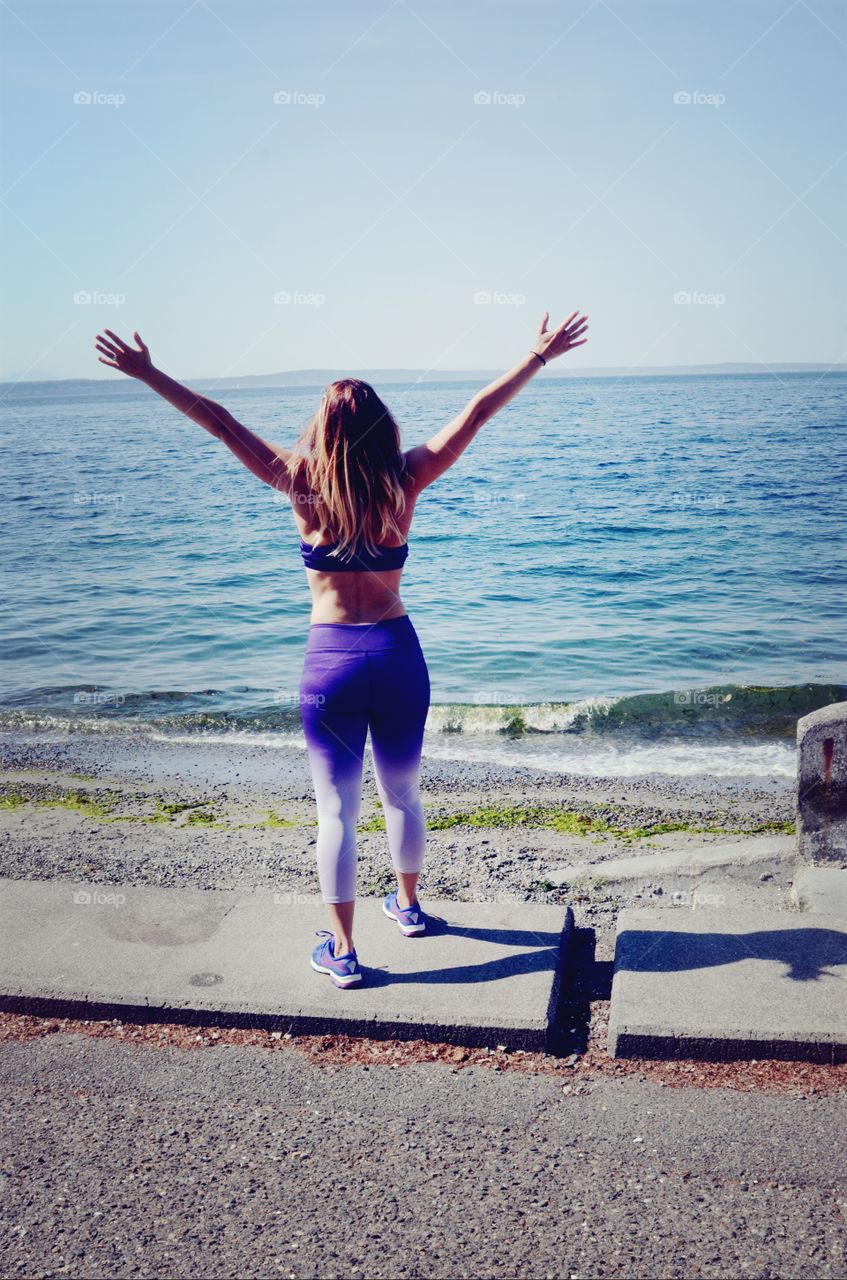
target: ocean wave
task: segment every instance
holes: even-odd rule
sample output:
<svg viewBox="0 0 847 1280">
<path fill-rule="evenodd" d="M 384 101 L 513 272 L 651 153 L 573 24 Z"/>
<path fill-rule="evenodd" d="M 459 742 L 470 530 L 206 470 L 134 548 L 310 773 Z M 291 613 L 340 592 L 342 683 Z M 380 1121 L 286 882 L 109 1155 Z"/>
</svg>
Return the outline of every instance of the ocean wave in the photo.
<svg viewBox="0 0 847 1280">
<path fill-rule="evenodd" d="M 432 703 L 426 729 L 432 738 L 473 737 L 535 738 L 561 735 L 649 741 L 662 739 L 701 740 L 789 739 L 794 737 L 797 719 L 833 702 L 847 701 L 847 686 L 810 684 L 782 687 L 765 687 L 728 684 L 632 695 L 599 696 L 568 701 Z M 0 710 L 0 729 L 50 733 L 121 734 L 169 737 L 223 736 L 231 741 L 236 733 L 258 741 L 259 736 L 300 738 L 301 730 L 300 708 L 296 696 L 274 697 L 266 691 L 243 689 L 233 692 L 164 690 L 123 694 L 64 687 L 29 692 L 30 705 L 23 705 L 23 697 L 9 699 Z"/>
<path fill-rule="evenodd" d="M 565 733 L 577 728 L 584 722 L 589 722 L 595 714 L 603 714 L 611 708 L 616 699 L 598 697 L 571 702 L 545 702 L 514 704 L 450 703 L 431 705 L 426 727 L 434 733 L 457 734 L 506 734 L 515 736 L 527 733 Z"/>
<path fill-rule="evenodd" d="M 588 698 L 575 701 L 497 705 L 455 703 L 432 706 L 429 725 L 438 732 L 478 734 L 495 733 L 513 736 L 544 733 L 589 734 L 651 738 L 674 737 L 793 737 L 798 719 L 823 706 L 847 699 L 847 686 L 813 684 L 783 687 L 763 687 L 730 684 L 625 696 Z"/>
</svg>

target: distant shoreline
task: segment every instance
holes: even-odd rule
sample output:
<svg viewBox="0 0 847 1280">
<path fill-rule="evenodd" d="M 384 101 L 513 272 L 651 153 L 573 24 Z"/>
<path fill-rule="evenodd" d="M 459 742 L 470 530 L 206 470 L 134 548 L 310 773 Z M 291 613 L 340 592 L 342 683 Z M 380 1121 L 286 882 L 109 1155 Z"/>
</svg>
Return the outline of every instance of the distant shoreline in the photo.
<svg viewBox="0 0 847 1280">
<path fill-rule="evenodd" d="M 359 376 L 380 384 L 435 385 L 452 382 L 488 382 L 501 375 L 503 369 L 479 370 L 374 369 L 370 370 L 308 369 L 225 378 L 191 377 L 183 379 L 194 388 L 226 390 L 273 388 L 283 389 L 322 387 L 339 376 Z M 625 367 L 583 367 L 560 373 L 545 371 L 538 375 L 542 380 L 575 381 L 586 378 L 594 379 L 757 376 L 770 377 L 786 374 L 847 374 L 847 364 L 800 363 L 767 365 L 748 363 L 719 363 L 700 365 Z M 0 397 L 20 388 L 30 391 L 45 389 L 55 392 L 66 390 L 107 390 L 125 394 L 137 389 L 134 381 L 123 377 L 23 379 L 0 381 Z"/>
</svg>

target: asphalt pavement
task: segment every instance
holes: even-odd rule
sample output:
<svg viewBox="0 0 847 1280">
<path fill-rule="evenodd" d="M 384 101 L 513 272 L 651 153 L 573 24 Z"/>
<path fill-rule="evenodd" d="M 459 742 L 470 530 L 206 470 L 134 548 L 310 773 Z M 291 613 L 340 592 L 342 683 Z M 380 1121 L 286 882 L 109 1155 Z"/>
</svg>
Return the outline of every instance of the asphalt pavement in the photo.
<svg viewBox="0 0 847 1280">
<path fill-rule="evenodd" d="M 406 1066 L 316 1066 L 292 1048 L 211 1047 L 196 1051 L 61 1032 L 27 1042 L 7 1041 L 0 1049 L 5 1234 L 0 1269 L 8 1277 L 482 1277 L 843 1277 L 847 1268 L 847 1102 L 843 1095 L 795 1098 L 725 1089 L 670 1088 L 632 1078 L 595 1081 L 586 1094 L 565 1094 L 560 1077 L 423 1063 Z"/>
</svg>

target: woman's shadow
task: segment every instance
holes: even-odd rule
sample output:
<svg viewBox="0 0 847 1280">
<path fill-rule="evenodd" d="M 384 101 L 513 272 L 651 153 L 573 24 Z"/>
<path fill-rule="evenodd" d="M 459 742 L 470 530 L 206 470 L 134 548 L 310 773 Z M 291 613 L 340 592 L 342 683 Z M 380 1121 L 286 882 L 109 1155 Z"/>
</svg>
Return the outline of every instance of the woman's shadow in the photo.
<svg viewBox="0 0 847 1280">
<path fill-rule="evenodd" d="M 381 967 L 367 967 L 368 987 L 410 984 L 448 985 L 492 982 L 523 974 L 548 972 L 553 976 L 563 956 L 564 929 L 561 933 L 514 929 L 477 928 L 450 923 L 441 917 L 427 914 L 427 933 L 406 939 L 412 946 L 424 948 L 428 939 L 447 935 L 505 947 L 520 948 L 513 954 L 499 956 L 476 964 L 466 963 L 438 968 L 429 967 L 409 972 L 393 972 Z"/>
<path fill-rule="evenodd" d="M 819 981 L 823 977 L 837 977 L 838 966 L 847 966 L 847 933 L 827 928 L 785 928 L 738 933 L 691 933 L 626 930 L 618 936 L 614 966 L 615 971 L 672 973 L 734 964 L 747 959 L 780 963 L 786 967 L 780 977 L 799 982 Z M 408 940 L 412 945 L 424 947 L 428 938 L 447 935 L 517 949 L 514 954 L 499 955 L 491 959 L 436 968 L 429 967 L 406 972 L 391 972 L 382 967 L 368 968 L 369 986 L 416 984 L 444 985 L 494 982 L 521 974 L 549 971 L 552 975 L 564 960 L 564 933 L 512 929 L 478 928 L 452 924 L 440 917 L 429 917 L 426 934 Z"/>
<path fill-rule="evenodd" d="M 833 968 L 847 965 L 847 933 L 825 928 L 787 928 L 738 933 L 692 933 L 625 930 L 618 936 L 614 969 L 636 972 L 674 972 L 733 964 L 748 959 L 782 963 L 788 968 L 778 976 L 801 982 L 816 981 L 823 977 L 836 977 Z"/>
</svg>

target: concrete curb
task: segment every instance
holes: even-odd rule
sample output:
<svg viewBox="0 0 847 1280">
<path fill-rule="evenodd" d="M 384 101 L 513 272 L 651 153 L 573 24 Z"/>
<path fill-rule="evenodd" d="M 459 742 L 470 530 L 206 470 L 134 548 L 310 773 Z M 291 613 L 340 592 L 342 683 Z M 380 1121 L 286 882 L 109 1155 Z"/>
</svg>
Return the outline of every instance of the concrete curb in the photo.
<svg viewBox="0 0 847 1280">
<path fill-rule="evenodd" d="M 404 938 L 382 911 L 382 899 L 364 899 L 357 904 L 356 938 L 365 979 L 362 986 L 342 992 L 308 967 L 316 927 L 325 926 L 323 904 L 316 898 L 290 894 L 246 894 L 176 889 L 0 880 L 0 930 L 3 939 L 0 1008 L 12 1012 L 145 1023 L 166 1022 L 278 1030 L 294 1034 L 329 1033 L 388 1039 L 418 1039 L 475 1046 L 498 1044 L 553 1052 L 559 1040 L 558 1018 L 564 969 L 573 929 L 573 912 L 556 907 L 518 904 L 431 902 L 425 907 L 443 921 L 424 937 Z"/>
</svg>

